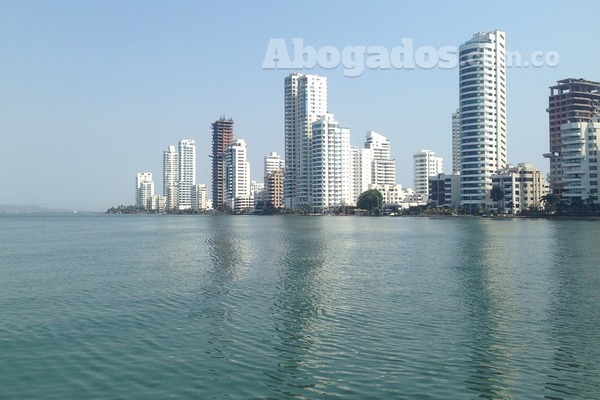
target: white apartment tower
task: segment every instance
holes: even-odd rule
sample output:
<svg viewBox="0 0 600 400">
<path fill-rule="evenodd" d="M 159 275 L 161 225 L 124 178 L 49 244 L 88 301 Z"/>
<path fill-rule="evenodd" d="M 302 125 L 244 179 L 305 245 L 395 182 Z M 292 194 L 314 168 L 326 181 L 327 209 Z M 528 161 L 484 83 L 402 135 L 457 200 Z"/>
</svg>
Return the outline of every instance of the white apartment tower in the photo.
<svg viewBox="0 0 600 400">
<path fill-rule="evenodd" d="M 271 173 L 282 169 L 285 167 L 285 163 L 282 157 L 276 152 L 271 152 L 270 154 L 264 157 L 264 176 L 268 176 Z"/>
<path fill-rule="evenodd" d="M 163 153 L 163 195 L 166 199 L 166 208 L 171 210 L 177 208 L 177 186 L 179 182 L 179 155 L 175 146 L 171 145 Z"/>
<path fill-rule="evenodd" d="M 352 182 L 352 164 L 350 148 L 350 129 L 340 127 L 333 114 L 327 113 L 312 124 L 312 158 L 311 174 L 312 212 L 325 212 L 332 211 L 341 206 L 354 204 Z"/>
<path fill-rule="evenodd" d="M 327 113 L 327 77 L 297 73 L 292 73 L 284 79 L 284 110 L 285 132 L 285 158 L 286 166 L 284 184 L 284 204 L 286 208 L 295 209 L 305 206 L 310 206 L 312 201 L 310 169 L 312 164 L 311 157 L 312 124 L 321 116 Z"/>
<path fill-rule="evenodd" d="M 559 174 L 562 178 L 562 197 L 569 203 L 579 200 L 592 202 L 597 204 L 599 199 L 598 194 L 599 187 L 598 182 L 598 141 L 600 137 L 600 118 L 595 117 L 588 121 L 570 122 L 561 125 L 560 134 L 561 146 L 560 151 L 562 163 L 559 168 Z"/>
<path fill-rule="evenodd" d="M 396 171 L 395 160 L 391 158 L 391 151 L 390 140 L 384 136 L 372 131 L 368 131 L 366 134 L 365 148 L 373 150 L 373 158 L 371 166 L 371 183 L 375 185 L 396 185 Z"/>
<path fill-rule="evenodd" d="M 351 150 L 352 158 L 353 188 L 354 192 L 353 197 L 353 204 L 355 204 L 360 194 L 368 190 L 372 182 L 373 149 L 367 148 L 352 147 Z"/>
<path fill-rule="evenodd" d="M 461 205 L 491 205 L 490 194 L 492 186 L 491 177 L 496 171 L 505 167 L 507 162 L 506 97 L 505 33 L 497 30 L 491 32 L 474 34 L 472 38 L 459 47 L 459 93 L 460 105 L 459 109 L 460 129 L 460 161 Z"/>
<path fill-rule="evenodd" d="M 141 172 L 137 174 L 136 181 L 136 207 L 146 209 L 152 209 L 152 199 L 154 195 L 154 182 L 152 177 L 152 173 L 146 172 Z"/>
<path fill-rule="evenodd" d="M 235 139 L 227 148 L 225 153 L 226 175 L 226 186 L 227 190 L 226 197 L 226 202 L 229 207 L 234 210 L 242 210 L 252 207 L 251 200 L 251 191 L 250 166 L 247 160 L 247 151 L 246 142 L 242 139 Z"/>
<path fill-rule="evenodd" d="M 456 175 L 460 174 L 461 152 L 460 121 L 460 113 L 458 109 L 452 116 L 452 174 Z"/>
<path fill-rule="evenodd" d="M 179 166 L 178 197 L 177 207 L 182 210 L 192 208 L 191 195 L 192 186 L 196 183 L 196 150 L 195 141 L 190 139 L 183 139 L 179 141 Z"/>
<path fill-rule="evenodd" d="M 421 150 L 421 151 L 413 154 L 413 186 L 416 195 L 423 196 L 426 200 L 429 196 L 429 177 L 442 174 L 443 170 L 443 158 L 435 156 L 435 152 L 428 150 Z"/>
</svg>

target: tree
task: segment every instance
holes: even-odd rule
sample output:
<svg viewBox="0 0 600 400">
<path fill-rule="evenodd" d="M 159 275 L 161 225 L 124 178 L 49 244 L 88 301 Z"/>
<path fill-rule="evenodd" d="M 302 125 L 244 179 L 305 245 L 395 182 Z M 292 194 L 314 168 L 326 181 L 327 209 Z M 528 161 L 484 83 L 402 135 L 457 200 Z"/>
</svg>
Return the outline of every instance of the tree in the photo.
<svg viewBox="0 0 600 400">
<path fill-rule="evenodd" d="M 368 211 L 378 213 L 383 205 L 383 196 L 379 190 L 375 189 L 370 189 L 360 194 L 357 201 L 357 208 L 368 210 Z"/>
<path fill-rule="evenodd" d="M 504 192 L 502 188 L 498 185 L 494 185 L 491 190 L 490 195 L 491 199 L 496 202 L 496 206 L 499 212 L 500 212 L 500 207 L 498 203 L 502 200 L 502 212 L 504 212 Z"/>
<path fill-rule="evenodd" d="M 545 195 L 540 199 L 544 206 L 545 211 L 548 212 L 554 212 L 560 202 L 560 198 L 552 193 L 549 193 Z"/>
</svg>

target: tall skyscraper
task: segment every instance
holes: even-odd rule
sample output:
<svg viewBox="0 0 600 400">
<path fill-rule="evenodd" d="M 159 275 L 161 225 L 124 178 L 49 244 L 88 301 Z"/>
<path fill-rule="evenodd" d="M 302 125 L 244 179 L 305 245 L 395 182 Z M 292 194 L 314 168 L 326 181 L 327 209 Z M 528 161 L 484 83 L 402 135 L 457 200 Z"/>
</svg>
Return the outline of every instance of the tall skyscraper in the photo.
<svg viewBox="0 0 600 400">
<path fill-rule="evenodd" d="M 154 182 L 152 177 L 152 173 L 146 172 L 141 172 L 137 174 L 136 181 L 136 207 L 146 209 L 152 209 L 152 198 L 154 195 Z"/>
<path fill-rule="evenodd" d="M 562 150 L 563 145 L 561 135 L 561 125 L 568 123 L 583 122 L 590 122 L 595 115 L 600 104 L 600 82 L 589 81 L 584 79 L 570 79 L 559 80 L 556 85 L 550 87 L 549 106 L 547 110 L 549 114 L 549 137 L 550 153 L 544 155 L 550 159 L 550 166 L 549 183 L 553 194 L 561 196 L 564 185 L 562 173 L 562 159 L 560 155 Z"/>
<path fill-rule="evenodd" d="M 166 199 L 166 208 L 170 210 L 177 208 L 177 188 L 179 181 L 179 154 L 176 149 L 176 147 L 171 145 L 163 154 L 163 195 Z"/>
<path fill-rule="evenodd" d="M 226 150 L 233 142 L 233 126 L 234 122 L 232 118 L 226 119 L 223 115 L 221 118 L 212 124 L 212 151 L 211 155 L 212 159 L 212 200 L 214 209 L 218 209 L 222 208 L 226 205 L 227 199 L 226 164 L 225 157 Z"/>
<path fill-rule="evenodd" d="M 312 195 L 310 186 L 312 125 L 319 117 L 327 113 L 327 79 L 323 76 L 294 73 L 286 77 L 284 81 L 284 109 L 285 131 L 285 158 L 286 166 L 284 184 L 284 203 L 286 208 L 295 209 L 305 206 L 310 206 L 312 201 Z"/>
<path fill-rule="evenodd" d="M 459 107 L 461 151 L 460 159 L 461 205 L 490 205 L 491 177 L 496 171 L 505 167 L 507 162 L 506 97 L 505 33 L 497 30 L 491 32 L 474 34 L 472 38 L 459 47 L 459 91 L 460 107 Z"/>
<path fill-rule="evenodd" d="M 442 174 L 443 170 L 443 158 L 435 156 L 435 152 L 428 150 L 421 150 L 421 151 L 413 154 L 413 186 L 416 195 L 422 196 L 426 200 L 429 195 L 429 177 Z"/>
<path fill-rule="evenodd" d="M 250 165 L 247 159 L 247 151 L 246 142 L 242 139 L 236 139 L 227 148 L 225 152 L 226 180 L 226 198 L 227 206 L 234 210 L 242 210 L 251 207 L 250 199 L 251 195 Z"/>
<path fill-rule="evenodd" d="M 396 170 L 395 159 L 391 159 L 391 147 L 390 140 L 384 136 L 373 131 L 368 131 L 366 135 L 365 148 L 373 150 L 373 158 L 371 166 L 371 172 L 372 176 L 371 183 L 379 186 L 396 184 Z"/>
<path fill-rule="evenodd" d="M 312 148 L 311 185 L 312 201 L 311 206 L 313 212 L 327 212 L 343 205 L 351 205 L 354 201 L 353 196 L 350 148 L 350 129 L 340 127 L 333 114 L 327 113 L 322 116 L 312 124 Z"/>
<path fill-rule="evenodd" d="M 452 114 L 452 174 L 460 174 L 461 152 L 461 139 L 460 132 L 461 134 L 460 125 L 460 113 L 458 109 L 456 112 Z"/>
<path fill-rule="evenodd" d="M 196 150 L 195 141 L 190 139 L 183 139 L 179 141 L 179 171 L 178 194 L 178 208 L 182 210 L 190 209 L 192 205 L 191 200 L 191 193 L 192 187 L 196 182 Z"/>
</svg>

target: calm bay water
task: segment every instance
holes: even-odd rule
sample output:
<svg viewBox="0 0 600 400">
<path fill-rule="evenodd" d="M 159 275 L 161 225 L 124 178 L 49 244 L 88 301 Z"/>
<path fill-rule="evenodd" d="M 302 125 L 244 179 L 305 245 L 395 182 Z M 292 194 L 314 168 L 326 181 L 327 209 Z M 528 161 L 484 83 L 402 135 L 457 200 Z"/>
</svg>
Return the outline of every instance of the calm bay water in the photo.
<svg viewBox="0 0 600 400">
<path fill-rule="evenodd" d="M 525 399 L 599 399 L 600 395 L 600 227 L 599 221 L 497 220 L 470 218 L 263 217 L 56 215 L 57 216 L 0 216 L 0 398 L 43 398 L 130 399 L 196 398 L 277 399 L 288 398 Z"/>
</svg>

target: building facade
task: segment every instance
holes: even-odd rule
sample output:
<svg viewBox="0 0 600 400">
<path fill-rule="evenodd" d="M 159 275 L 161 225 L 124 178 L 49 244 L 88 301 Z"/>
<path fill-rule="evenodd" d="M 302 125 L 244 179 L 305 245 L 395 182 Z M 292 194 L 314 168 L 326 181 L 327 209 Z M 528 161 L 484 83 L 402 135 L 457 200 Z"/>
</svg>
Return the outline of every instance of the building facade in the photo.
<svg viewBox="0 0 600 400">
<path fill-rule="evenodd" d="M 264 157 L 264 201 L 270 203 L 277 208 L 281 208 L 283 205 L 282 201 L 283 197 L 283 181 L 285 165 L 284 159 L 280 155 L 275 152 L 271 152 L 270 154 Z"/>
<path fill-rule="evenodd" d="M 516 166 L 508 166 L 492 176 L 492 185 L 502 188 L 503 198 L 494 206 L 500 213 L 508 212 L 515 214 L 533 207 L 540 207 L 542 202 L 542 197 L 549 193 L 549 186 L 541 171 L 528 163 L 521 163 Z"/>
<path fill-rule="evenodd" d="M 373 150 L 373 159 L 371 165 L 371 183 L 375 185 L 396 185 L 396 169 L 395 160 L 391 158 L 391 147 L 390 140 L 384 136 L 373 131 L 366 132 L 365 148 Z"/>
<path fill-rule="evenodd" d="M 429 177 L 429 202 L 438 207 L 453 207 L 458 208 L 460 205 L 460 175 L 454 174 L 449 175 L 440 173 Z"/>
<path fill-rule="evenodd" d="M 561 125 L 560 167 L 557 174 L 561 177 L 562 189 L 561 196 L 568 204 L 578 200 L 589 201 L 598 204 L 598 138 L 600 138 L 600 118 L 594 117 L 590 122 L 572 122 Z"/>
<path fill-rule="evenodd" d="M 310 183 L 312 179 L 310 175 L 312 162 L 311 157 L 312 124 L 321 116 L 327 113 L 327 78 L 317 75 L 310 75 L 298 73 L 292 73 L 284 79 L 284 102 L 285 158 L 286 166 L 284 184 L 284 204 L 286 208 L 297 209 L 306 206 L 310 207 L 312 202 L 312 196 Z"/>
<path fill-rule="evenodd" d="M 148 172 L 139 172 L 136 177 L 136 207 L 141 208 L 147 210 L 152 209 L 152 199 L 154 195 L 154 182 L 152 177 L 152 173 Z"/>
<path fill-rule="evenodd" d="M 177 188 L 179 181 L 179 154 L 175 146 L 170 145 L 163 153 L 163 195 L 166 199 L 165 208 L 171 210 L 176 209 L 178 200 L 177 193 Z"/>
<path fill-rule="evenodd" d="M 437 157 L 433 151 L 429 150 L 422 150 L 413 154 L 413 188 L 416 194 L 423 197 L 423 199 L 427 199 L 429 195 L 429 177 L 443 173 L 443 160 L 441 157 Z"/>
<path fill-rule="evenodd" d="M 457 111 L 452 114 L 452 174 L 456 175 L 460 174 L 461 155 L 460 118 L 460 112 L 457 108 Z"/>
<path fill-rule="evenodd" d="M 547 110 L 549 115 L 549 147 L 550 153 L 543 155 L 549 158 L 550 166 L 549 182 L 553 194 L 560 196 L 563 190 L 562 161 L 560 156 L 563 146 L 561 129 L 562 125 L 567 123 L 588 122 L 596 115 L 597 109 L 600 104 L 600 82 L 569 78 L 557 81 L 556 85 L 550 87 L 549 106 Z"/>
<path fill-rule="evenodd" d="M 353 197 L 354 205 L 360 195 L 360 194 L 368 190 L 372 182 L 373 149 L 353 146 L 351 147 L 352 169 L 352 178 L 353 182 L 352 186 L 354 190 Z"/>
<path fill-rule="evenodd" d="M 350 153 L 350 132 L 348 128 L 340 127 L 333 114 L 327 113 L 312 124 L 311 157 L 312 162 L 311 169 L 311 191 L 312 195 L 311 208 L 313 212 L 330 212 L 344 205 L 349 205 L 353 203 L 352 172 L 352 167 Z"/>
<path fill-rule="evenodd" d="M 247 149 L 246 142 L 242 139 L 235 139 L 227 148 L 225 152 L 226 178 L 226 205 L 233 210 L 238 211 L 246 210 L 253 207 L 253 203 L 251 199 L 250 165 L 247 159 Z"/>
<path fill-rule="evenodd" d="M 195 141 L 191 139 L 183 139 L 179 141 L 179 179 L 177 191 L 178 198 L 177 207 L 181 210 L 190 209 L 192 205 L 191 200 L 191 193 L 192 187 L 196 182 L 196 150 Z"/>
<path fill-rule="evenodd" d="M 196 184 L 192 186 L 191 195 L 191 208 L 196 211 L 205 211 L 209 208 L 208 201 L 208 188 L 206 184 Z"/>
<path fill-rule="evenodd" d="M 472 38 L 459 47 L 459 85 L 460 153 L 461 205 L 473 206 L 477 205 L 490 206 L 491 177 L 496 171 L 505 167 L 507 162 L 506 91 L 505 33 L 497 30 L 491 32 L 474 34 Z"/>
<path fill-rule="evenodd" d="M 222 115 L 221 118 L 212 124 L 212 151 L 211 155 L 212 161 L 212 200 L 214 209 L 220 209 L 227 205 L 226 161 L 225 156 L 227 149 L 233 142 L 233 126 L 234 122 L 231 118 L 227 119 Z"/>
</svg>

